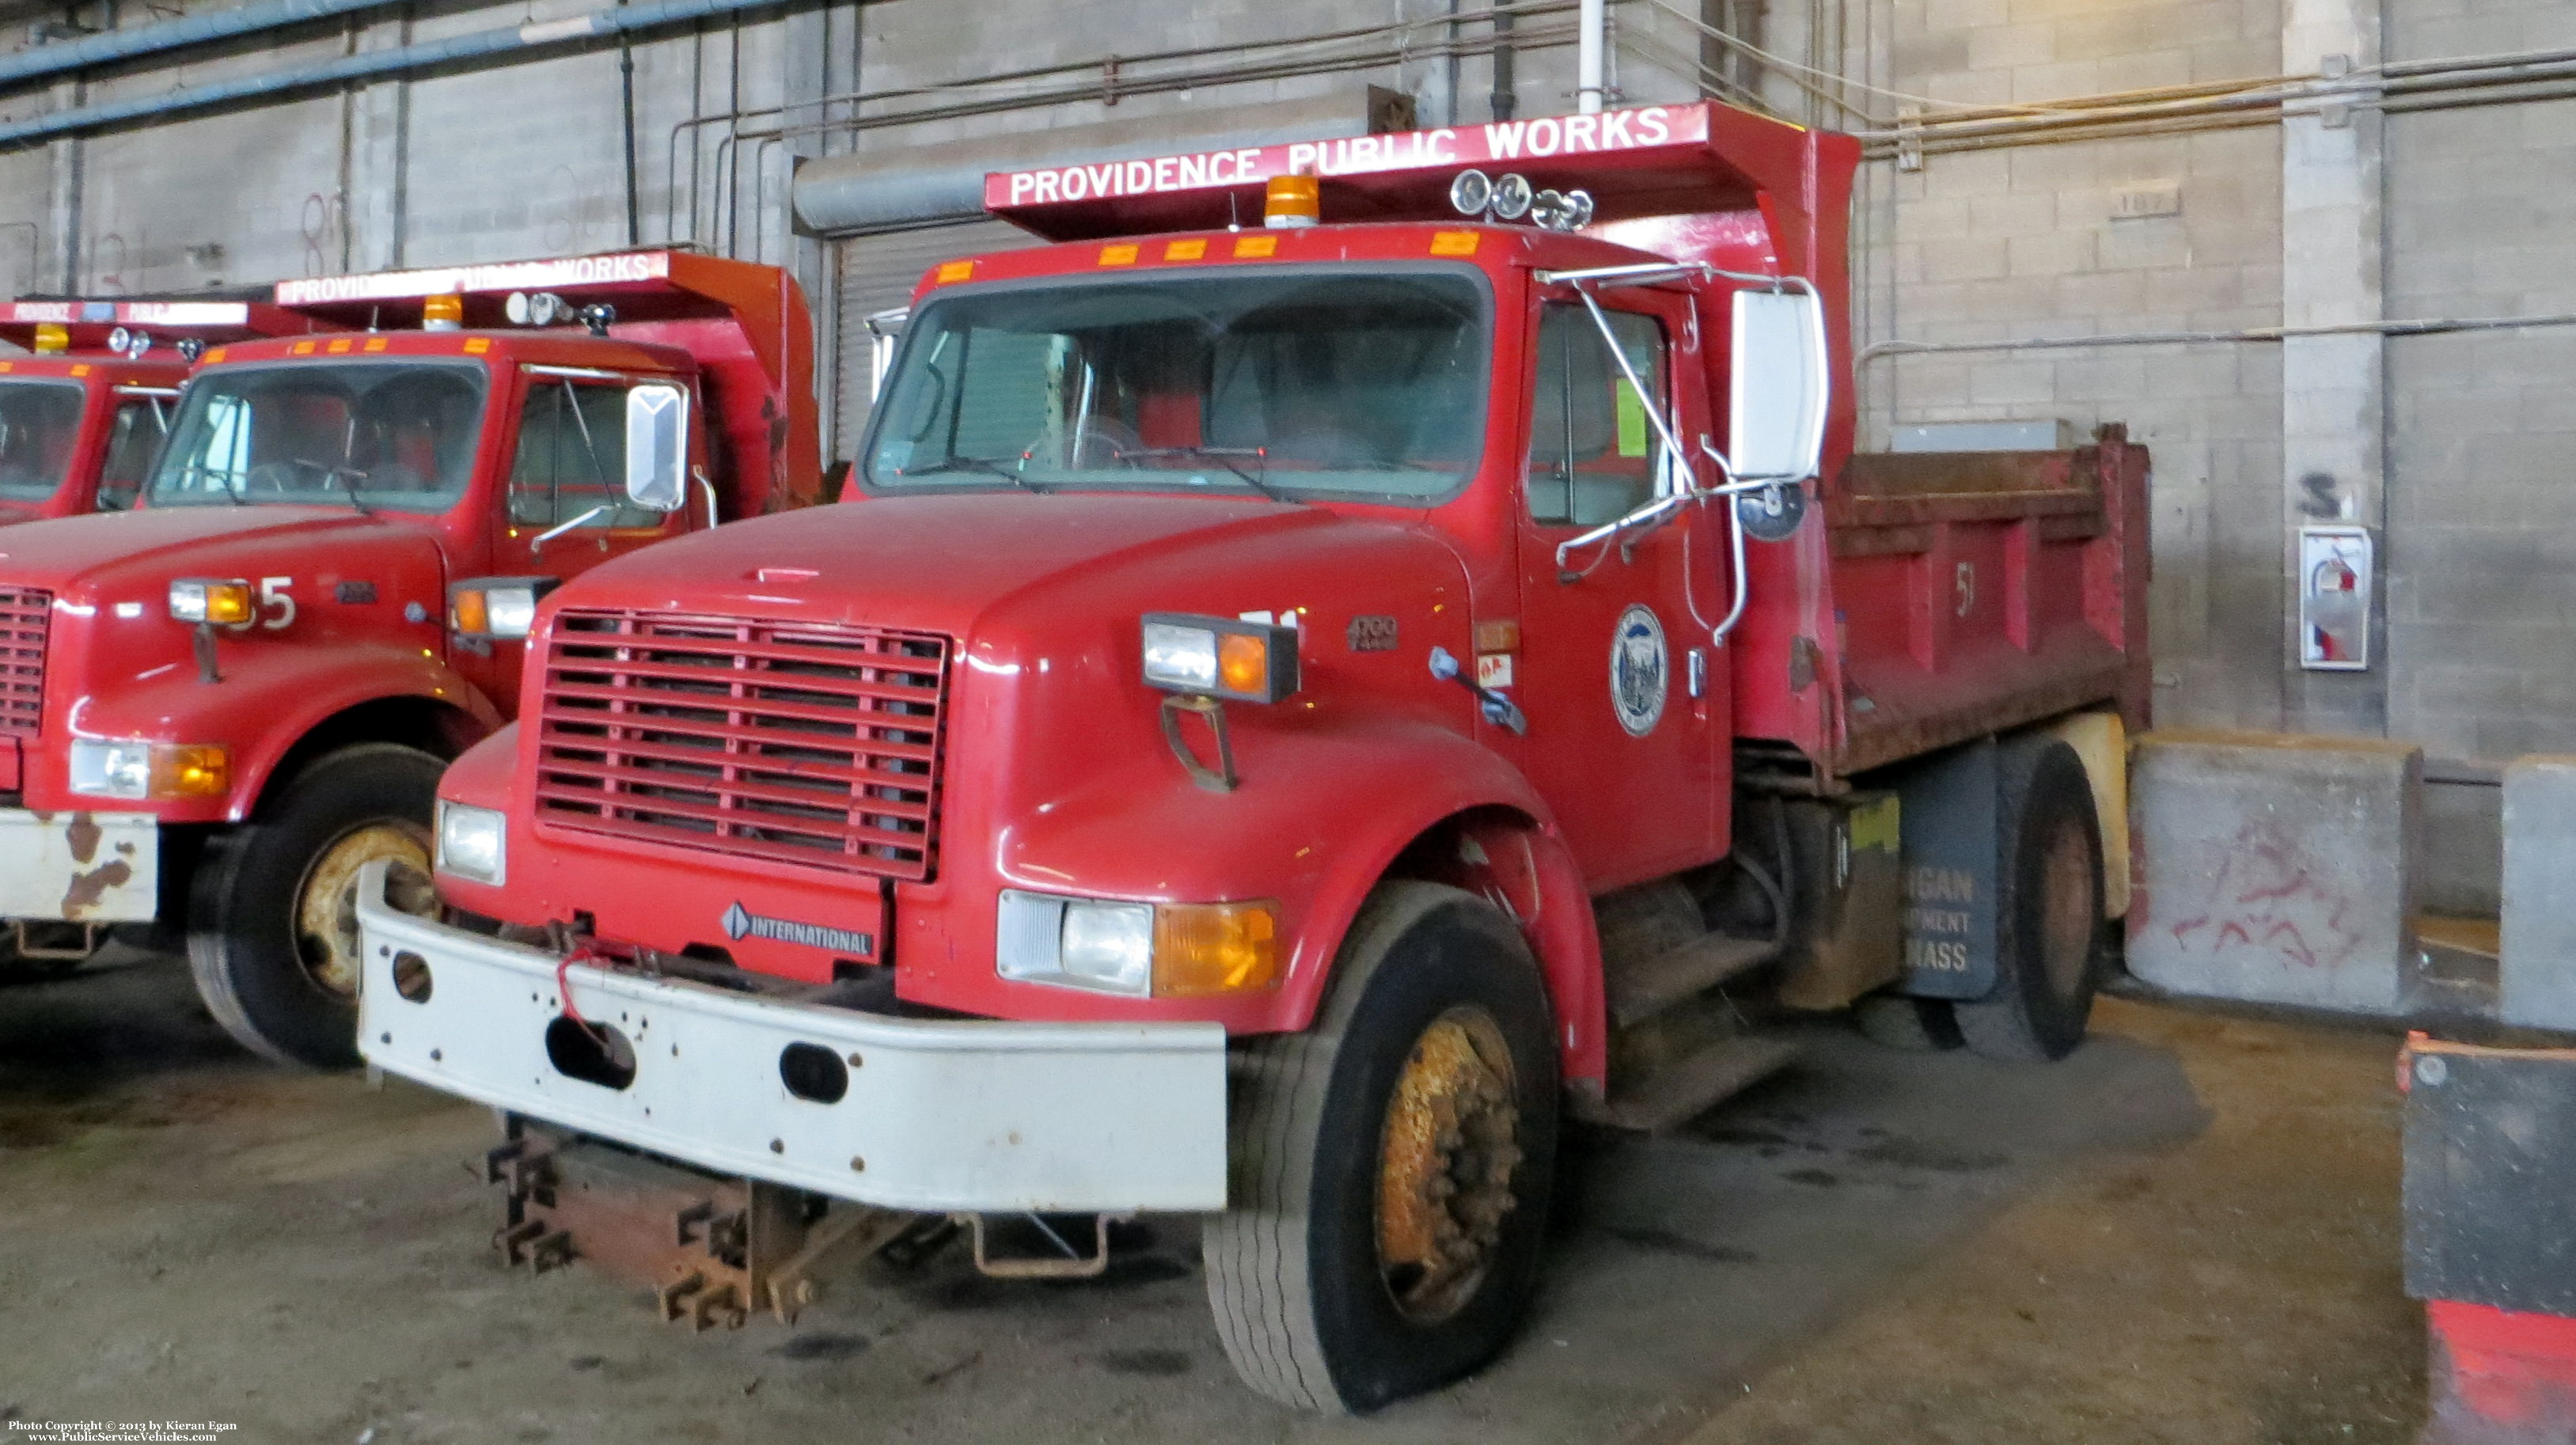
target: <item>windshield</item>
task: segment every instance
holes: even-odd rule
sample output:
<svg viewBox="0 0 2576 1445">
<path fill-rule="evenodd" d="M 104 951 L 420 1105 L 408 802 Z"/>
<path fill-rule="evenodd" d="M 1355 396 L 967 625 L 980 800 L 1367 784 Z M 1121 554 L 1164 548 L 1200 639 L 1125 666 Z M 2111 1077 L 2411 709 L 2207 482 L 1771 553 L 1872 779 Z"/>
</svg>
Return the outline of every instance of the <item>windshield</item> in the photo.
<svg viewBox="0 0 2576 1445">
<path fill-rule="evenodd" d="M 420 512 L 442 511 L 462 496 L 469 479 L 487 388 L 486 371 L 477 364 L 370 361 L 219 369 L 200 374 L 189 387 L 147 494 L 152 506 L 333 502 Z"/>
<path fill-rule="evenodd" d="M 64 381 L 0 380 L 0 499 L 41 500 L 51 497 L 64 479 L 76 444 L 85 396 L 81 383 Z"/>
<path fill-rule="evenodd" d="M 1485 292 L 1473 274 L 1429 269 L 1397 273 L 1200 272 L 958 294 L 931 300 L 911 323 L 866 452 L 866 479 L 874 486 L 1150 487 L 1361 496 L 1427 503 L 1452 495 L 1477 463 L 1482 441 L 1488 355 Z"/>
</svg>

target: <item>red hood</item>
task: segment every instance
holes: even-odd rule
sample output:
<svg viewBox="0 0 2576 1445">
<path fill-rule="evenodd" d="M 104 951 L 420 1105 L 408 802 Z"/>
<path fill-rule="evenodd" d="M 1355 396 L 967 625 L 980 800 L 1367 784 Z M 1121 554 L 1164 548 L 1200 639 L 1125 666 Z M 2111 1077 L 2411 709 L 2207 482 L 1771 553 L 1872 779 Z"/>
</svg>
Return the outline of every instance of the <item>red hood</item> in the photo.
<svg viewBox="0 0 2576 1445">
<path fill-rule="evenodd" d="M 349 509 L 302 505 L 262 504 L 239 506 L 188 506 L 75 516 L 28 523 L 0 533 L 0 580 L 65 593 L 111 568 L 152 567 L 230 576 L 226 561 L 238 554 L 283 545 L 333 548 L 356 545 L 391 532 L 419 535 L 418 518 L 383 514 L 366 518 Z"/>
<path fill-rule="evenodd" d="M 1013 595 L 1113 565 L 1132 568 L 1172 560 L 1211 544 L 1232 546 L 1306 529 L 1351 525 L 1333 511 L 1250 498 L 1009 493 L 872 499 L 748 521 L 645 550 L 590 572 L 561 596 L 570 604 L 739 615 L 779 615 L 784 606 L 811 620 L 867 623 L 970 635 L 978 616 Z"/>
</svg>

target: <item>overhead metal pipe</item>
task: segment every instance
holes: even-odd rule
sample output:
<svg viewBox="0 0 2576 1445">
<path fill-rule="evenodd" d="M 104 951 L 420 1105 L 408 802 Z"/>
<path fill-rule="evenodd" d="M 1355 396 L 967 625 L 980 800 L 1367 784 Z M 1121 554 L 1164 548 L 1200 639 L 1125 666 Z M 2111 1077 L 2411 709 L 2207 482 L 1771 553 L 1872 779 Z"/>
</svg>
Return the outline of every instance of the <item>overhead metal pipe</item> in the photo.
<svg viewBox="0 0 2576 1445">
<path fill-rule="evenodd" d="M 76 41 L 42 45 L 0 57 L 0 86 L 35 79 L 387 6 L 396 0 L 253 0 L 247 4 L 206 12 L 181 19 L 92 35 Z"/>
<path fill-rule="evenodd" d="M 698 19 L 775 5 L 779 0 L 648 0 L 566 19 L 487 30 L 416 45 L 357 54 L 174 91 L 79 107 L 0 124 L 0 145 L 21 144 L 141 120 L 377 76 L 418 70 L 529 50 L 564 46 Z"/>
<path fill-rule="evenodd" d="M 1578 17 L 1577 84 L 1577 112 L 1587 114 L 1598 113 L 1604 109 L 1607 39 L 1607 0 L 1581 0 Z"/>
</svg>

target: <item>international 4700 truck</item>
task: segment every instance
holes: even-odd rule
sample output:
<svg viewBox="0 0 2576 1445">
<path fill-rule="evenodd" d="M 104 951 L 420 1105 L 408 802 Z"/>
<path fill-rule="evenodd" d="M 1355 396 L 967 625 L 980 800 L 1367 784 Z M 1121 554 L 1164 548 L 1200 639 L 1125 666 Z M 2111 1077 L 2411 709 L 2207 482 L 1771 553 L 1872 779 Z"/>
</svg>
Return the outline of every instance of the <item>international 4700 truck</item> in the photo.
<svg viewBox="0 0 2576 1445">
<path fill-rule="evenodd" d="M 557 582 L 663 538 L 814 499 L 819 490 L 809 314 L 791 278 L 775 268 L 662 251 L 281 282 L 275 305 L 309 321 L 313 334 L 236 341 L 204 351 L 133 511 L 32 522 L 0 533 L 0 953 L 41 963 L 78 961 L 116 924 L 184 940 L 202 996 L 232 1035 L 268 1057 L 320 1066 L 355 1065 L 357 871 L 381 859 L 428 870 L 435 782 L 445 762 L 516 714 L 521 644 L 511 630 Z"/>
<path fill-rule="evenodd" d="M 511 1201 L 500 1243 L 517 1260 L 652 1264 L 665 1310 L 701 1321 L 794 1304 L 829 1201 L 956 1216 L 997 1273 L 1099 1270 L 1120 1215 L 1196 1212 L 1217 1329 L 1245 1382 L 1298 1407 L 1360 1410 L 1455 1379 L 1501 1349 L 1531 1296 L 1563 1118 L 1648 1130 L 1682 1122 L 1789 1061 L 1784 1014 L 1863 1007 L 1876 1027 L 2028 1061 L 2062 1056 L 2083 1036 L 2108 919 L 2125 905 L 2122 735 L 2146 717 L 2144 455 L 2112 427 L 2087 447 L 2027 455 L 1853 456 L 1845 235 L 1856 143 L 1707 103 L 993 175 L 987 206 L 1055 244 L 944 262 L 924 278 L 842 505 L 724 528 L 585 574 L 537 610 L 517 723 L 466 752 L 440 786 L 436 919 L 391 907 L 381 872 L 360 885 L 362 1052 L 382 1069 L 496 1106 L 512 1121 L 489 1166 Z"/>
<path fill-rule="evenodd" d="M 0 337 L 29 354 L 0 356 L 0 525 L 132 508 L 170 419 L 179 390 L 204 346 L 327 329 L 327 322 L 264 303 L 235 300 L 77 300 L 0 302 Z"/>
</svg>

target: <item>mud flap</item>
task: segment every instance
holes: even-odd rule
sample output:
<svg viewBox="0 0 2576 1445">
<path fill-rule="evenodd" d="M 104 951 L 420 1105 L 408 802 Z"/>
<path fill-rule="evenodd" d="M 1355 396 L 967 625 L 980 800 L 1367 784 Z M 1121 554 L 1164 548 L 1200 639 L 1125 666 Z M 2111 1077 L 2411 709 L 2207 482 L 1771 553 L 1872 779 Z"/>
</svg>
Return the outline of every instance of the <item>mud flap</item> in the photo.
<svg viewBox="0 0 2576 1445">
<path fill-rule="evenodd" d="M 872 1254 L 935 1217 L 833 1202 L 799 1190 L 752 1180 L 715 1176 L 513 1117 L 506 1141 L 485 1155 L 486 1179 L 506 1189 L 506 1216 L 492 1243 L 506 1265 L 540 1273 L 578 1260 L 651 1289 L 661 1317 L 702 1330 L 718 1324 L 737 1328 L 762 1309 L 788 1325 L 814 1296 L 812 1269 L 826 1253 L 849 1249 Z"/>
<path fill-rule="evenodd" d="M 1927 998 L 1974 1000 L 1990 994 L 1997 978 L 1998 922 L 1995 904 L 1999 881 L 1999 744 L 1987 738 L 1890 772 L 1885 781 L 1899 793 L 1904 902 L 1904 993 Z"/>
</svg>

